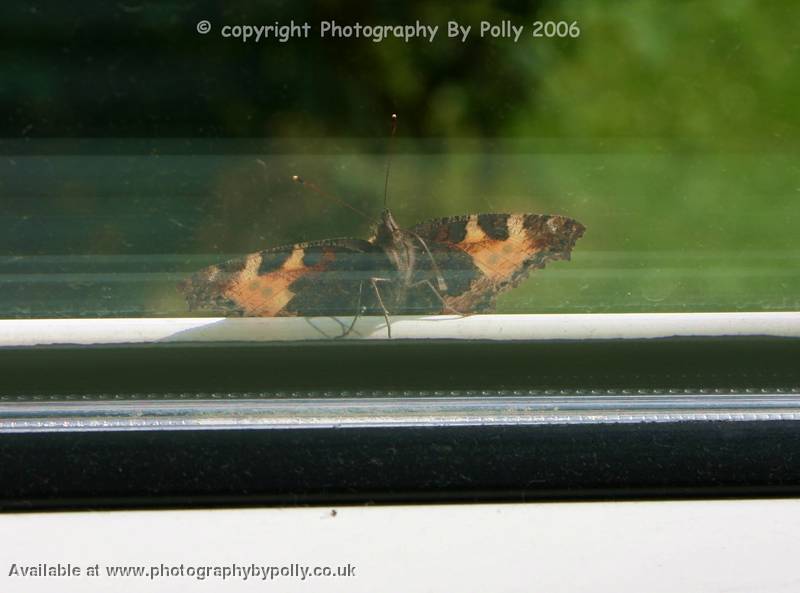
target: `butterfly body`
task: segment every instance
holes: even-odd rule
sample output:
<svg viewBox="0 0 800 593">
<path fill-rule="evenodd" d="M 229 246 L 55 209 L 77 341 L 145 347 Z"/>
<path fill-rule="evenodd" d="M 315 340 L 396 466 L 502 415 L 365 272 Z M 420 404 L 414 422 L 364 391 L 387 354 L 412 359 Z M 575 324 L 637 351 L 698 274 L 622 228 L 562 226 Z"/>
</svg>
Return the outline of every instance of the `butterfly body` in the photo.
<svg viewBox="0 0 800 593">
<path fill-rule="evenodd" d="M 499 294 L 519 284 L 532 270 L 544 267 L 548 261 L 568 258 L 575 243 L 585 230 L 582 224 L 568 217 L 533 214 L 475 214 L 431 220 L 406 229 L 400 227 L 388 209 L 383 212 L 372 236 L 366 240 L 347 238 L 295 244 L 265 250 L 200 270 L 180 285 L 191 309 L 204 309 L 230 316 L 322 316 L 410 314 L 470 313 L 491 311 Z"/>
</svg>

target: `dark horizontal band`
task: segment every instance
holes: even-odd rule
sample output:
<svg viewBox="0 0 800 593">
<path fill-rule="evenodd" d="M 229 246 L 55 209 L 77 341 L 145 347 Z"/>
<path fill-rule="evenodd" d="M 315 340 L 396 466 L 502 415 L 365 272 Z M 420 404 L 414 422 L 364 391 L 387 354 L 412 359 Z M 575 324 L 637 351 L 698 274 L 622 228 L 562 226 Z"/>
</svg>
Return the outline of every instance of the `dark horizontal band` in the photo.
<svg viewBox="0 0 800 593">
<path fill-rule="evenodd" d="M 800 470 L 793 460 L 800 456 L 800 424 L 794 420 L 728 422 L 720 421 L 695 422 L 561 425 L 341 428 L 306 430 L 214 430 L 6 434 L 0 437 L 0 505 L 7 510 L 58 508 L 239 504 L 315 504 L 385 502 L 460 501 L 706 496 L 795 495 L 800 491 Z"/>
<path fill-rule="evenodd" d="M 800 347 L 797 340 L 776 337 L 490 343 L 472 342 L 325 343 L 294 345 L 187 345 L 0 349 L 0 422 L 0 504 L 4 509 L 235 504 L 266 504 L 554 499 L 559 498 L 794 495 L 800 492 L 798 399 Z"/>
</svg>

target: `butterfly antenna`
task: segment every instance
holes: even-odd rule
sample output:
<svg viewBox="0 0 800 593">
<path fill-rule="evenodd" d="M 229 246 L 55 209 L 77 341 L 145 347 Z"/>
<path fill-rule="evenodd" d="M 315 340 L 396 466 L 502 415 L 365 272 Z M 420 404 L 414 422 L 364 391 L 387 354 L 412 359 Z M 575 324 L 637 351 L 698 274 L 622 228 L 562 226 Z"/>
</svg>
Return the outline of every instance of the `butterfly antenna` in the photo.
<svg viewBox="0 0 800 593">
<path fill-rule="evenodd" d="M 333 195 L 326 192 L 313 183 L 304 179 L 298 175 L 294 175 L 291 180 L 300 184 L 321 196 L 348 208 L 363 217 L 369 220 L 372 220 L 372 218 L 359 209 L 347 202 Z"/>
<path fill-rule="evenodd" d="M 387 160 L 384 193 L 384 209 L 387 209 L 388 199 L 388 186 L 392 156 L 393 156 L 394 140 L 397 127 L 397 114 L 392 114 L 391 118 L 392 124 Z"/>
</svg>

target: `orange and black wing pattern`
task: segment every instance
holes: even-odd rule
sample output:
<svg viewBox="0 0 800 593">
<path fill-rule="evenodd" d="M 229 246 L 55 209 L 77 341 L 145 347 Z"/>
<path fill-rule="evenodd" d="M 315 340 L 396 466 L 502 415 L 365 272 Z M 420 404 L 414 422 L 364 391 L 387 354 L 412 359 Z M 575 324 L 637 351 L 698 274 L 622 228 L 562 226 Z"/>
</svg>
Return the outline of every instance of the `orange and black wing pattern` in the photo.
<svg viewBox="0 0 800 593">
<path fill-rule="evenodd" d="M 420 223 L 409 230 L 425 240 L 447 285 L 446 290 L 440 291 L 448 308 L 465 313 L 493 311 L 496 297 L 502 292 L 518 285 L 533 270 L 542 268 L 549 262 L 555 260 L 568 260 L 572 249 L 585 230 L 583 225 L 571 218 L 555 215 L 489 213 L 443 218 Z"/>
<path fill-rule="evenodd" d="M 310 243 L 302 243 L 269 249 L 251 254 L 200 270 L 179 285 L 191 309 L 202 309 L 223 315 L 252 317 L 353 315 L 359 308 L 359 294 L 362 283 L 370 278 L 385 275 L 390 271 L 390 263 L 383 251 L 366 241 L 355 239 L 332 239 Z"/>
</svg>

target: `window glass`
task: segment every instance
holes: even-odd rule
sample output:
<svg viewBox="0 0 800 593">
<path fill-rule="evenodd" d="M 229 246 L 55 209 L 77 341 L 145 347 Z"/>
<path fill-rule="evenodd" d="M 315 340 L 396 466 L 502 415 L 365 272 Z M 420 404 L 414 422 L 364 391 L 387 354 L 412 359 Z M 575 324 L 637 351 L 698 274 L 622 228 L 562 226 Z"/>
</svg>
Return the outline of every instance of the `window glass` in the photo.
<svg viewBox="0 0 800 593">
<path fill-rule="evenodd" d="M 0 318 L 340 317 L 323 331 L 347 333 L 353 315 L 363 315 L 350 337 L 385 331 L 385 316 L 449 314 L 457 325 L 470 313 L 557 314 L 745 312 L 795 311 L 800 307 L 797 112 L 796 3 L 716 0 L 701 2 L 481 2 L 460 8 L 444 3 L 415 2 L 321 7 L 311 2 L 256 7 L 254 3 L 89 3 L 81 9 L 13 5 L 1 9 L 0 117 Z M 487 337 L 502 337 L 489 323 L 480 330 Z"/>
</svg>

